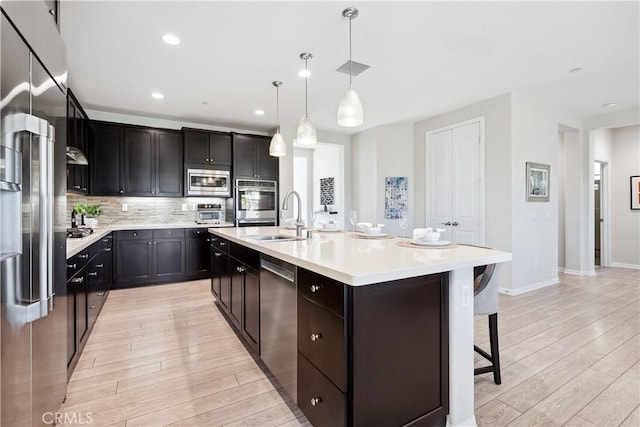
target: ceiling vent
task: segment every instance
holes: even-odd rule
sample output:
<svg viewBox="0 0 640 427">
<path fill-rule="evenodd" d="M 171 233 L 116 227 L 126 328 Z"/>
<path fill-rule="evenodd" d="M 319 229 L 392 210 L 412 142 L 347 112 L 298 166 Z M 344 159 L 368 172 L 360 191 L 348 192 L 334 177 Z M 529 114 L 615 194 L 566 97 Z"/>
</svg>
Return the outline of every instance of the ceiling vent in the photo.
<svg viewBox="0 0 640 427">
<path fill-rule="evenodd" d="M 347 61 L 342 65 L 335 71 L 350 75 L 350 63 L 351 65 L 351 74 L 354 78 L 369 68 L 370 66 L 360 63 L 353 61 Z"/>
</svg>

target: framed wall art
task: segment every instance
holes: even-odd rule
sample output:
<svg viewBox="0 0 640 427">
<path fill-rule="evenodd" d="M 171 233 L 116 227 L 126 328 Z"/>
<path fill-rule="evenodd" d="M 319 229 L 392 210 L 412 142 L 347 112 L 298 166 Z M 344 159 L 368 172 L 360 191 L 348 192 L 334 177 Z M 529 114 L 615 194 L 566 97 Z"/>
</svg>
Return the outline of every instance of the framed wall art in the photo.
<svg viewBox="0 0 640 427">
<path fill-rule="evenodd" d="M 631 210 L 640 210 L 640 176 L 630 176 L 630 206 Z"/>
<path fill-rule="evenodd" d="M 527 202 L 549 202 L 550 177 L 550 165 L 528 162 L 526 164 L 526 174 Z"/>
</svg>

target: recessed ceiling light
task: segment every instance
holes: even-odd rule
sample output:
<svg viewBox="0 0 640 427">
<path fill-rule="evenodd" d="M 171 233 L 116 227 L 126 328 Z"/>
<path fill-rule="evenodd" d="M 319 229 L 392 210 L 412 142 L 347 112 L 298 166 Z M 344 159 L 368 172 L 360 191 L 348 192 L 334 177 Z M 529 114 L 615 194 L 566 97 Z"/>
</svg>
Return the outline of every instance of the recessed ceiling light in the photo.
<svg viewBox="0 0 640 427">
<path fill-rule="evenodd" d="M 207 104 L 208 106 L 208 102 L 206 101 L 202 101 L 201 104 L 206 106 Z"/>
<path fill-rule="evenodd" d="M 299 77 L 306 78 L 311 76 L 311 72 L 306 70 L 302 70 L 298 73 Z"/>
<path fill-rule="evenodd" d="M 162 35 L 162 37 L 161 37 L 164 42 L 170 45 L 179 45 L 180 43 L 180 39 L 176 36 L 172 34 L 167 34 L 169 33 Z"/>
<path fill-rule="evenodd" d="M 606 103 L 601 106 L 607 108 L 614 107 L 618 104 L 614 103 Z"/>
<path fill-rule="evenodd" d="M 157 92 L 154 92 L 150 95 L 155 99 L 163 99 L 164 97 L 165 96 L 161 93 Z"/>
<path fill-rule="evenodd" d="M 569 72 L 572 73 L 576 73 L 581 71 L 583 69 L 579 67 L 575 67 L 577 68 L 570 69 Z"/>
<path fill-rule="evenodd" d="M 263 110 L 258 109 L 254 111 L 255 115 L 261 116 L 265 114 L 265 111 Z"/>
</svg>

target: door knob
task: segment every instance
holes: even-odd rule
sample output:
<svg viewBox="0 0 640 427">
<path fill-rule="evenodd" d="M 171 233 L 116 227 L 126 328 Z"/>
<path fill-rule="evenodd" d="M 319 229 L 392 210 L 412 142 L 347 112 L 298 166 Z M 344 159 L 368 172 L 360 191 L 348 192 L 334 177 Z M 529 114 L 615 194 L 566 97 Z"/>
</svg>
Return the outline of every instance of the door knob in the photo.
<svg viewBox="0 0 640 427">
<path fill-rule="evenodd" d="M 447 226 L 453 225 L 450 223 L 452 222 L 447 221 L 446 222 L 442 222 L 441 224 Z"/>
<path fill-rule="evenodd" d="M 454 226 L 458 226 L 460 224 L 456 221 L 455 221 L 450 225 Z"/>
<path fill-rule="evenodd" d="M 322 400 L 320 397 L 314 397 L 312 398 L 311 398 L 310 402 L 312 406 L 315 406 L 323 401 Z"/>
<path fill-rule="evenodd" d="M 311 340 L 314 342 L 322 338 L 321 334 L 320 333 L 314 334 L 316 333 L 312 333 L 311 336 Z"/>
</svg>

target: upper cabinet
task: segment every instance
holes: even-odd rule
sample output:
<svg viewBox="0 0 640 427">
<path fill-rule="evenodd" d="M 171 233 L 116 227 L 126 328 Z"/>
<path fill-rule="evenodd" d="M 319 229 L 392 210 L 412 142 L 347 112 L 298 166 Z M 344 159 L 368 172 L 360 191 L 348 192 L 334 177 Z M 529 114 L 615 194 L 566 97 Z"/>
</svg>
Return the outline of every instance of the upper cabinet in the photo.
<svg viewBox="0 0 640 427">
<path fill-rule="evenodd" d="M 90 195 L 111 196 L 124 195 L 124 136 L 125 130 L 123 126 L 111 123 L 93 122 L 90 128 L 89 148 L 90 164 Z"/>
<path fill-rule="evenodd" d="M 255 178 L 273 180 L 278 180 L 279 172 L 279 157 L 274 157 L 269 155 L 269 151 L 270 137 L 253 135 L 239 134 L 233 133 L 233 164 L 234 178 Z"/>
<path fill-rule="evenodd" d="M 67 146 L 77 147 L 83 154 L 87 155 L 88 133 L 89 119 L 71 90 L 68 90 L 67 105 Z M 89 185 L 89 175 L 88 166 L 67 164 L 67 190 L 74 193 L 87 194 Z"/>
<path fill-rule="evenodd" d="M 183 146 L 181 133 L 176 131 L 101 123 L 95 123 L 92 141 L 91 195 L 102 195 L 151 196 L 178 197 L 183 196 Z"/>
<path fill-rule="evenodd" d="M 232 161 L 231 152 L 231 135 L 227 133 L 211 131 L 206 131 L 183 128 L 184 142 L 184 162 L 189 164 L 212 165 L 210 166 L 221 165 L 230 166 Z"/>
</svg>

